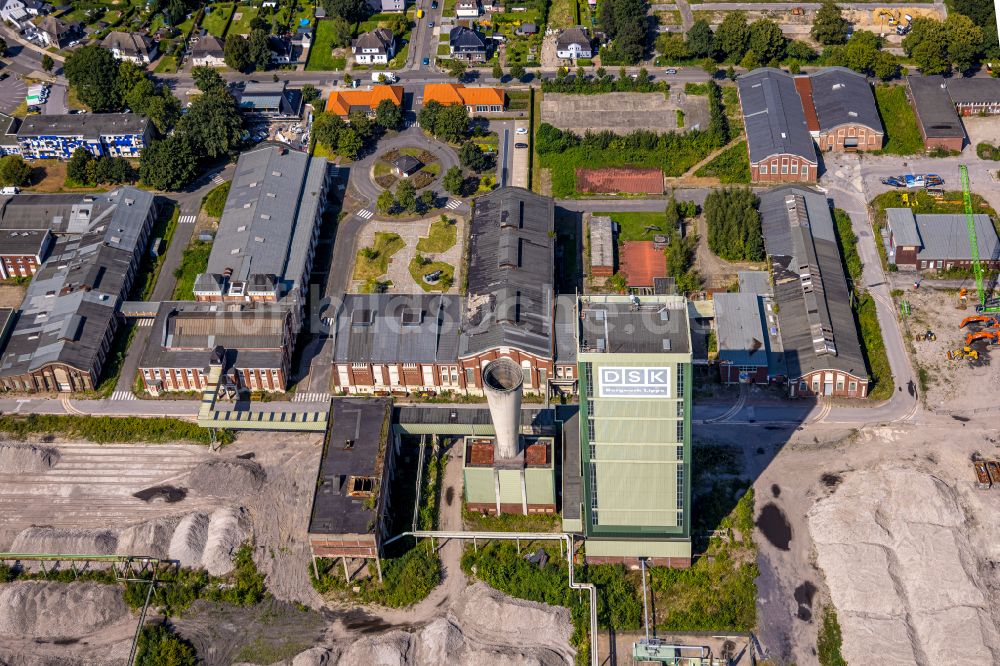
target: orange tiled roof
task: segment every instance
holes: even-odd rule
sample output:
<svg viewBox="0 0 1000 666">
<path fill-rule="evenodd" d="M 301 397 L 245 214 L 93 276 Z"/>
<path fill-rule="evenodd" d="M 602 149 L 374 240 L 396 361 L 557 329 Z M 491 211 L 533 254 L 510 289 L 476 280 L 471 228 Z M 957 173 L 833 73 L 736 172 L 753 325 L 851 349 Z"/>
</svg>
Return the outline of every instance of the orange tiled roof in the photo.
<svg viewBox="0 0 1000 666">
<path fill-rule="evenodd" d="M 666 276 L 666 257 L 664 251 L 655 248 L 653 241 L 627 241 L 622 245 L 620 257 L 620 266 L 627 279 L 627 284 L 631 287 L 652 287 L 654 278 Z"/>
<path fill-rule="evenodd" d="M 435 101 L 446 106 L 455 104 L 470 105 L 504 105 L 505 97 L 503 90 L 495 88 L 483 87 L 468 88 L 461 84 L 446 83 L 448 84 L 426 84 L 424 90 L 424 104 L 431 101 Z"/>
<path fill-rule="evenodd" d="M 369 90 L 353 90 L 332 93 L 325 108 L 326 112 L 345 117 L 349 114 L 352 108 L 361 107 L 376 108 L 381 101 L 390 100 L 397 106 L 401 106 L 403 101 L 403 86 L 375 85 Z"/>
</svg>

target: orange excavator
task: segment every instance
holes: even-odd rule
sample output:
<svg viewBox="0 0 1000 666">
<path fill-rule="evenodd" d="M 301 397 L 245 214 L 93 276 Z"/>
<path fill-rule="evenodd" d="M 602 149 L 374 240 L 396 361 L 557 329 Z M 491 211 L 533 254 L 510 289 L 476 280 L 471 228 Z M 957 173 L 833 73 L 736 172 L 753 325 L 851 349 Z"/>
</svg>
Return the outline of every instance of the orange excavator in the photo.
<svg viewBox="0 0 1000 666">
<path fill-rule="evenodd" d="M 975 342 L 979 340 L 984 340 L 992 344 L 1000 344 L 1000 331 L 994 330 L 992 331 L 981 331 L 970 333 L 966 336 L 965 343 L 966 346 L 970 346 Z"/>
<path fill-rule="evenodd" d="M 984 327 L 995 328 L 1000 328 L 1000 321 L 996 317 L 984 315 L 965 317 L 960 324 L 960 328 L 964 328 L 968 325 L 974 323 L 979 323 L 984 325 Z"/>
</svg>

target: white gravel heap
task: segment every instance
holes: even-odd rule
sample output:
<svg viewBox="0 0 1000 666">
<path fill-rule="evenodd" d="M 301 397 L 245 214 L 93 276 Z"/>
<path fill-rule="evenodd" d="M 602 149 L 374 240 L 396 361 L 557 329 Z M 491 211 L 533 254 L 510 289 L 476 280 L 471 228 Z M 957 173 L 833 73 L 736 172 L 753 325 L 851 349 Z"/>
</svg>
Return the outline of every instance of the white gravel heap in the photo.
<svg viewBox="0 0 1000 666">
<path fill-rule="evenodd" d="M 383 666 L 412 666 L 413 662 L 409 661 L 407 656 L 410 651 L 413 638 L 410 633 L 403 631 L 390 631 L 384 633 L 364 636 L 348 645 L 337 662 L 338 666 L 356 666 L 360 665 Z"/>
<path fill-rule="evenodd" d="M 123 619 L 129 614 L 119 586 L 84 583 L 65 584 L 39 581 L 20 581 L 0 586 L 0 636 L 27 637 L 46 639 L 83 636 Z"/>
<path fill-rule="evenodd" d="M 970 541 L 970 525 L 954 491 L 937 478 L 915 470 L 895 468 L 850 473 L 831 496 L 818 502 L 808 514 L 809 526 L 818 551 L 818 563 L 825 574 L 842 629 L 844 658 L 851 664 L 870 663 L 876 653 L 879 664 L 1000 663 L 1000 634 L 983 591 L 987 589 L 978 571 L 987 564 Z"/>
<path fill-rule="evenodd" d="M 241 498 L 259 491 L 265 479 L 265 472 L 259 464 L 251 460 L 232 458 L 228 459 L 210 460 L 201 463 L 191 470 L 187 483 L 189 489 L 199 494 L 221 497 Z"/>
<path fill-rule="evenodd" d="M 59 460 L 59 451 L 55 448 L 34 444 L 18 442 L 0 442 L 0 473 L 15 474 L 44 472 L 55 466 Z"/>
<path fill-rule="evenodd" d="M 101 555 L 115 555 L 119 538 L 114 530 L 62 529 L 47 527 L 32 527 L 23 530 L 16 536 L 11 547 L 11 552 L 24 553 L 92 554 Z"/>
<path fill-rule="evenodd" d="M 186 515 L 180 521 L 171 539 L 169 546 L 169 558 L 179 561 L 180 566 L 188 568 L 197 568 L 201 566 L 204 551 L 208 536 L 209 516 L 200 512 Z"/>
<path fill-rule="evenodd" d="M 143 555 L 161 558 L 168 558 L 171 539 L 179 523 L 179 517 L 161 517 L 123 528 L 119 532 L 117 554 L 122 555 Z"/>
<path fill-rule="evenodd" d="M 201 559 L 201 563 L 209 574 L 219 576 L 227 573 L 233 569 L 233 555 L 247 538 L 250 521 L 243 509 L 222 508 L 213 512 L 209 518 L 206 538 Z"/>
</svg>

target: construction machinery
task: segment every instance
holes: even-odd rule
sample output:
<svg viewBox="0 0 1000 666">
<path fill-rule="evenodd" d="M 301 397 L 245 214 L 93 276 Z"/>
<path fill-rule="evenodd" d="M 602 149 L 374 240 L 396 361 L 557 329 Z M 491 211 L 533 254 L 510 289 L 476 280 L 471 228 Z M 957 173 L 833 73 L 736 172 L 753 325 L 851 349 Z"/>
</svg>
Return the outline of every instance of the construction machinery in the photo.
<svg viewBox="0 0 1000 666">
<path fill-rule="evenodd" d="M 976 308 L 977 313 L 995 313 L 1000 312 L 1000 299 L 992 297 L 988 299 L 984 285 L 984 271 L 980 260 L 978 240 L 976 231 L 968 172 L 966 165 L 960 165 L 960 176 L 962 187 L 963 200 L 972 260 L 973 273 L 975 277 L 978 301 Z"/>
<path fill-rule="evenodd" d="M 1000 320 L 996 317 L 985 315 L 977 315 L 964 318 L 960 324 L 960 328 L 964 328 L 969 325 L 974 323 L 981 324 L 987 328 L 1000 328 Z"/>
<path fill-rule="evenodd" d="M 936 335 L 931 329 L 921 333 L 916 333 L 915 340 L 919 342 L 924 341 L 936 341 Z"/>
<path fill-rule="evenodd" d="M 965 347 L 952 351 L 948 351 L 946 355 L 949 360 L 957 360 L 968 359 L 974 361 L 979 360 L 979 354 L 977 350 L 975 350 L 968 346 L 963 346 Z"/>
<path fill-rule="evenodd" d="M 994 331 L 978 331 L 967 334 L 965 341 L 966 348 L 970 346 L 976 342 L 981 340 L 993 345 L 997 345 L 1000 344 L 1000 331 Z"/>
</svg>

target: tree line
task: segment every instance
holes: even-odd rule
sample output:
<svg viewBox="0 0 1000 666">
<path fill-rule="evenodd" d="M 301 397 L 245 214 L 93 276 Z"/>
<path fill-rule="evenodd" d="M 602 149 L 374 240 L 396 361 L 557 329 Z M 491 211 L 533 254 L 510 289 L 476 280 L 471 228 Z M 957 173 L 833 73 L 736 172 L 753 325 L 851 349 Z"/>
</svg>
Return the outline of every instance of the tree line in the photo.
<svg viewBox="0 0 1000 666">
<path fill-rule="evenodd" d="M 715 189 L 707 195 L 703 208 L 707 226 L 709 247 L 717 256 L 730 261 L 763 261 L 765 254 L 757 196 L 748 187 Z"/>
</svg>

